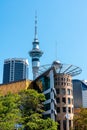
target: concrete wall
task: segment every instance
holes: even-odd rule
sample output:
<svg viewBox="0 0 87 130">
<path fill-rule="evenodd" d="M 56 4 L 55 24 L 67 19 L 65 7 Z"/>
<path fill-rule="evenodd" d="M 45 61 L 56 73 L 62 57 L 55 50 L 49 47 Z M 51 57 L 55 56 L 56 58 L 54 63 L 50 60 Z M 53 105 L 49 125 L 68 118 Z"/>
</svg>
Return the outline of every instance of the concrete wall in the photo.
<svg viewBox="0 0 87 130">
<path fill-rule="evenodd" d="M 30 87 L 31 83 L 31 81 L 29 80 L 21 80 L 23 81 L 14 82 L 6 84 L 0 84 L 0 94 L 6 95 L 6 94 L 10 92 L 13 93 L 17 93 L 22 90 L 24 90 Z"/>
</svg>

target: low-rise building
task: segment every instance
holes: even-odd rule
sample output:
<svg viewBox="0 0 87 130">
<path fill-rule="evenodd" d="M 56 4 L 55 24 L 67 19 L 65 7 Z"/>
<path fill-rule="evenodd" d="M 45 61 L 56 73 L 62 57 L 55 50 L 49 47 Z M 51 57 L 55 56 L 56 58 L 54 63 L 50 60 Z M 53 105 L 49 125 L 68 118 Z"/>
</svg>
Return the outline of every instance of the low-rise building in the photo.
<svg viewBox="0 0 87 130">
<path fill-rule="evenodd" d="M 31 81 L 29 80 L 22 80 L 18 81 L 5 84 L 0 84 L 0 94 L 5 95 L 10 92 L 11 93 L 17 93 L 23 90 L 30 88 L 32 88 Z"/>
</svg>

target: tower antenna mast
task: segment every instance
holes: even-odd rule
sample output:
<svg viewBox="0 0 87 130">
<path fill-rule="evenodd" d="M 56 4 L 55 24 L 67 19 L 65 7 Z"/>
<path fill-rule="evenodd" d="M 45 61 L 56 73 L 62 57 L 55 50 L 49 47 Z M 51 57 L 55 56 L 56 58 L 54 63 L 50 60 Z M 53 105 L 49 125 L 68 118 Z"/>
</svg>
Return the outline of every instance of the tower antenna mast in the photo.
<svg viewBox="0 0 87 130">
<path fill-rule="evenodd" d="M 37 36 L 37 11 L 35 11 L 35 37 L 34 38 L 35 40 L 38 39 Z"/>
</svg>

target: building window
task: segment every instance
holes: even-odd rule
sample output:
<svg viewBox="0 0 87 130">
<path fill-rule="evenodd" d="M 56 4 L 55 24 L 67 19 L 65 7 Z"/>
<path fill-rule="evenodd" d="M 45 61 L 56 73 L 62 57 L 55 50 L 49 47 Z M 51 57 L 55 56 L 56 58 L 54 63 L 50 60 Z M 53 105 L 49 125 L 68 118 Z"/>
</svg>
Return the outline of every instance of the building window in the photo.
<svg viewBox="0 0 87 130">
<path fill-rule="evenodd" d="M 70 83 L 70 78 L 69 81 Z"/>
<path fill-rule="evenodd" d="M 66 120 L 63 120 L 63 130 L 66 130 Z"/>
<path fill-rule="evenodd" d="M 58 87 L 56 90 L 57 95 L 58 94 L 60 94 L 60 89 Z"/>
<path fill-rule="evenodd" d="M 71 120 L 69 120 L 69 126 L 71 129 Z"/>
<path fill-rule="evenodd" d="M 61 88 L 61 94 L 64 94 L 65 96 L 66 92 L 64 88 L 63 88 Z"/>
<path fill-rule="evenodd" d="M 66 83 L 64 81 L 64 86 L 66 86 Z"/>
<path fill-rule="evenodd" d="M 62 99 L 62 102 L 66 103 L 66 98 L 64 96 Z"/>
<path fill-rule="evenodd" d="M 57 85 L 57 82 L 55 82 L 55 85 Z"/>
<path fill-rule="evenodd" d="M 68 100 L 68 104 L 71 104 L 71 101 L 69 97 Z"/>
<path fill-rule="evenodd" d="M 60 113 L 60 107 L 57 107 L 57 113 Z"/>
<path fill-rule="evenodd" d="M 60 98 L 56 98 L 57 103 L 60 103 Z"/>
<path fill-rule="evenodd" d="M 63 81 L 63 78 L 60 79 Z"/>
<path fill-rule="evenodd" d="M 67 83 L 67 86 L 71 86 L 71 84 L 69 83 Z"/>
<path fill-rule="evenodd" d="M 46 104 L 44 106 L 45 111 L 50 110 L 50 103 Z"/>
<path fill-rule="evenodd" d="M 57 125 L 58 129 L 59 130 L 60 130 L 60 121 L 56 121 L 58 122 L 58 127 Z"/>
<path fill-rule="evenodd" d="M 74 109 L 72 107 L 72 113 L 74 113 Z"/>
<path fill-rule="evenodd" d="M 73 98 L 72 100 L 72 105 L 73 103 Z"/>
<path fill-rule="evenodd" d="M 41 78 L 43 89 L 43 91 L 48 90 L 50 87 L 50 79 L 49 78 L 45 76 L 46 77 Z"/>
<path fill-rule="evenodd" d="M 63 86 L 63 82 L 61 82 L 62 87 Z"/>
<path fill-rule="evenodd" d="M 60 80 L 59 76 L 58 78 L 58 82 Z"/>
<path fill-rule="evenodd" d="M 66 112 L 66 107 L 63 107 L 63 112 Z"/>
<path fill-rule="evenodd" d="M 55 81 L 57 81 L 57 78 L 55 78 Z"/>
<path fill-rule="evenodd" d="M 46 94 L 45 95 L 46 100 L 50 99 L 50 93 L 48 93 Z"/>
<path fill-rule="evenodd" d="M 70 95 L 70 89 L 67 89 L 67 94 Z"/>
<path fill-rule="evenodd" d="M 71 109 L 72 108 L 68 107 L 68 112 L 71 113 Z"/>
<path fill-rule="evenodd" d="M 60 82 L 58 82 L 58 85 L 60 85 Z"/>
</svg>

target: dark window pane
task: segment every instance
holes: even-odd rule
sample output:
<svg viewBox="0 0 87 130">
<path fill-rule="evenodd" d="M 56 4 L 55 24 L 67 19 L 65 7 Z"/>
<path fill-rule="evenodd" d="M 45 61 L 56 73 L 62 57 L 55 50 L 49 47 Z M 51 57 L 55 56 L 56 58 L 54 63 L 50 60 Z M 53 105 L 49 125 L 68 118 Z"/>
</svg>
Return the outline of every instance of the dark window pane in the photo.
<svg viewBox="0 0 87 130">
<path fill-rule="evenodd" d="M 60 94 L 60 89 L 56 89 L 57 94 Z"/>
<path fill-rule="evenodd" d="M 71 112 L 71 108 L 69 106 L 68 111 L 70 114 Z"/>
<path fill-rule="evenodd" d="M 48 93 L 46 94 L 45 95 L 46 100 L 50 99 L 50 93 Z"/>
<path fill-rule="evenodd" d="M 62 98 L 62 102 L 66 103 L 66 98 L 64 98 L 66 97 Z"/>
<path fill-rule="evenodd" d="M 63 130 L 66 130 L 66 120 L 63 120 Z"/>
<path fill-rule="evenodd" d="M 60 103 L 60 98 L 56 98 L 57 103 Z"/>
<path fill-rule="evenodd" d="M 50 110 L 50 103 L 46 104 L 44 106 L 45 111 Z"/>
<path fill-rule="evenodd" d="M 66 107 L 63 107 L 63 112 L 66 112 Z"/>
<path fill-rule="evenodd" d="M 58 121 L 58 130 L 60 130 L 60 121 Z"/>
<path fill-rule="evenodd" d="M 60 107 L 57 107 L 57 113 L 60 113 Z"/>
<path fill-rule="evenodd" d="M 71 102 L 70 98 L 68 98 L 68 104 L 72 103 Z"/>
</svg>

